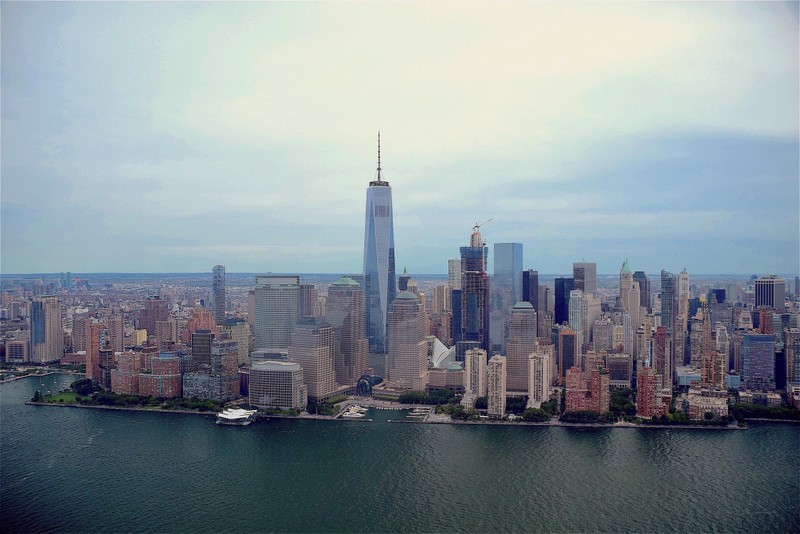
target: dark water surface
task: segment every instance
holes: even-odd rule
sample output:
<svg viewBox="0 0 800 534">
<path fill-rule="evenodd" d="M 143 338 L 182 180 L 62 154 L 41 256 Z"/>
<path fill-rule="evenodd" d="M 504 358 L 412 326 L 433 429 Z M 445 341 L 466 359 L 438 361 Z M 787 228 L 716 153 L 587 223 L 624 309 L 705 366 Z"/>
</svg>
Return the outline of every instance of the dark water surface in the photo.
<svg viewBox="0 0 800 534">
<path fill-rule="evenodd" d="M 748 431 L 600 429 L 394 424 L 385 421 L 400 416 L 399 412 L 370 411 L 374 422 L 282 421 L 261 422 L 248 428 L 219 427 L 203 416 L 27 406 L 23 404 L 42 383 L 54 391 L 65 388 L 74 377 L 57 375 L 20 380 L 0 386 L 0 527 L 1 531 L 122 532 L 249 532 L 253 531 L 314 532 L 503 532 L 572 531 L 793 532 L 800 530 L 800 427 L 756 424 Z"/>
</svg>

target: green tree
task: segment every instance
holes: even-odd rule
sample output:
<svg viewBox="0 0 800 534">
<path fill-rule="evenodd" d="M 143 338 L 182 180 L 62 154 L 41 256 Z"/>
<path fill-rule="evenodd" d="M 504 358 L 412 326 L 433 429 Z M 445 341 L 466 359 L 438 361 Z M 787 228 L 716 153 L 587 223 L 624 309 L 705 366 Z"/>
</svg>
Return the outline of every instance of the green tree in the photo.
<svg viewBox="0 0 800 534">
<path fill-rule="evenodd" d="M 32 399 L 31 398 L 32 402 L 42 402 L 42 396 L 40 390 L 37 389 Z"/>
</svg>

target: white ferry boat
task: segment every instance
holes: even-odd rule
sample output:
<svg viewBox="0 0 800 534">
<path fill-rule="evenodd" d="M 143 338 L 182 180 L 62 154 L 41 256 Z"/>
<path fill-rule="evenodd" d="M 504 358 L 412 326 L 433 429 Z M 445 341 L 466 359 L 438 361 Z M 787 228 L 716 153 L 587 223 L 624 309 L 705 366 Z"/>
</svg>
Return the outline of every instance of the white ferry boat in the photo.
<svg viewBox="0 0 800 534">
<path fill-rule="evenodd" d="M 227 409 L 218 414 L 217 417 L 216 423 L 220 425 L 242 426 L 246 426 L 252 423 L 255 419 L 256 410 L 234 409 Z"/>
</svg>

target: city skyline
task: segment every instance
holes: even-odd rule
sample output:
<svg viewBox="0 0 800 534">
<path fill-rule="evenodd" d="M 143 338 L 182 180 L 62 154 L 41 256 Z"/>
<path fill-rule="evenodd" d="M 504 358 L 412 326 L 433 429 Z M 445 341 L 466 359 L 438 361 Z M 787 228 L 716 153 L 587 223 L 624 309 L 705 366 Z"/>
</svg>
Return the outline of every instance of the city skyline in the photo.
<svg viewBox="0 0 800 534">
<path fill-rule="evenodd" d="M 623 259 L 652 276 L 661 271 L 707 274 L 797 274 L 799 254 L 797 4 L 449 4 L 52 4 L 8 3 L 2 4 L 2 272 L 204 272 L 221 263 L 228 272 L 360 272 L 363 241 L 363 187 L 374 173 L 374 135 L 382 130 L 384 175 L 393 188 L 396 265 L 413 273 L 443 273 L 474 223 L 494 218 L 481 232 L 489 245 L 515 241 L 525 246 L 525 269 L 567 274 L 575 261 L 595 262 L 599 274 L 617 273 Z"/>
</svg>

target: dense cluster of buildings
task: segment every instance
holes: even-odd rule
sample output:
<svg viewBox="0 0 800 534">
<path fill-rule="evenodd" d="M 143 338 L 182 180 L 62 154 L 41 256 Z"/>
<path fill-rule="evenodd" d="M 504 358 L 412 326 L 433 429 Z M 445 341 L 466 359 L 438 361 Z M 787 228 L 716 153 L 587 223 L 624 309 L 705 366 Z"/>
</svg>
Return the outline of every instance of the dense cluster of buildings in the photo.
<svg viewBox="0 0 800 534">
<path fill-rule="evenodd" d="M 489 415 L 503 417 L 508 397 L 527 396 L 529 407 L 539 407 L 565 389 L 565 411 L 608 412 L 612 388 L 633 388 L 639 417 L 657 417 L 677 408 L 696 418 L 726 414 L 729 402 L 740 400 L 776 404 L 784 393 L 790 403 L 800 400 L 800 330 L 798 326 L 798 278 L 789 292 L 786 280 L 769 274 L 743 283 L 692 284 L 686 270 L 676 274 L 663 270 L 655 279 L 623 262 L 615 284 L 599 284 L 595 262 L 574 262 L 571 276 L 541 278 L 537 270 L 523 268 L 523 246 L 519 243 L 494 243 L 494 273 L 487 273 L 489 250 L 477 223 L 467 243 L 449 263 L 447 282 L 424 286 L 405 272 L 396 278 L 391 186 L 382 176 L 379 139 L 377 175 L 367 188 L 363 270 L 324 285 L 302 282 L 300 275 L 258 275 L 251 286 L 227 297 L 225 266 L 213 266 L 210 288 L 168 288 L 137 298 L 115 298 L 113 284 L 101 291 L 74 283 L 69 272 L 54 283 L 41 280 L 3 280 L 2 307 L 3 361 L 39 364 L 57 362 L 86 364 L 86 376 L 112 392 L 160 397 L 198 397 L 223 401 L 245 395 L 253 406 L 300 410 L 334 396 L 353 393 L 362 377 L 382 374 L 385 393 L 446 388 L 462 393 L 465 404 L 486 396 Z"/>
</svg>

